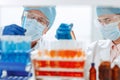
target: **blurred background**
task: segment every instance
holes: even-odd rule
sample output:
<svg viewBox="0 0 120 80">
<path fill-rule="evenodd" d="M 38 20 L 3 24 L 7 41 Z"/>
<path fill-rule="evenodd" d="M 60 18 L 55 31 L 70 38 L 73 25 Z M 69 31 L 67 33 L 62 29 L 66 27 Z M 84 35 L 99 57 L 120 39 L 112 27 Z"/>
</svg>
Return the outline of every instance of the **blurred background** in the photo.
<svg viewBox="0 0 120 80">
<path fill-rule="evenodd" d="M 88 45 L 97 40 L 103 39 L 99 30 L 99 28 L 96 21 L 97 18 L 95 8 L 98 5 L 111 6 L 115 6 L 119 5 L 120 0 L 104 0 L 106 1 L 100 0 L 0 0 L 0 33 L 2 33 L 2 29 L 6 26 L 12 24 L 16 24 L 20 26 L 21 26 L 21 18 L 23 11 L 23 6 L 50 6 L 55 5 L 56 7 L 56 17 L 54 23 L 50 29 L 44 37 L 44 39 L 51 40 L 56 40 L 55 36 L 57 28 L 59 27 L 61 23 L 71 24 L 72 22 L 73 26 L 72 30 L 74 31 L 76 38 L 76 40 L 85 42 L 82 45 L 83 51 L 84 49 L 84 45 L 86 49 Z M 76 62 L 82 62 L 83 65 L 85 61 L 85 57 L 84 52 L 83 53 L 81 49 L 80 51 L 82 52 L 77 52 L 77 59 L 75 56 L 73 61 L 73 57 L 68 60 L 68 54 L 66 55 L 65 51 L 64 53 L 64 57 L 60 55 L 60 56 L 56 56 L 56 52 L 53 52 L 51 48 L 50 52 L 49 51 L 49 47 L 47 43 L 48 52 L 46 51 L 43 53 L 47 53 L 47 54 L 41 55 L 41 53 L 39 51 L 34 53 L 38 53 L 34 55 L 32 55 L 33 59 L 34 62 L 34 60 L 37 61 L 32 63 L 35 63 L 41 61 L 46 61 L 46 62 L 43 62 L 43 64 L 47 62 L 45 65 L 46 66 L 42 68 L 43 70 L 46 69 L 46 71 L 49 70 L 48 67 L 56 71 L 56 68 L 48 66 L 52 64 L 47 61 L 52 61 L 53 61 L 55 65 L 56 63 L 55 61 L 58 60 L 57 62 L 57 67 L 58 71 L 63 69 L 64 72 L 64 69 L 64 68 L 58 66 L 58 62 L 59 60 L 65 62 L 64 64 L 69 63 L 71 66 L 71 63 L 67 62 L 66 61 L 75 62 L 74 64 L 75 66 L 76 64 L 79 65 Z M 76 69 L 75 70 L 83 73 L 84 64 L 82 68 L 78 70 L 78 68 L 71 68 L 72 71 L 75 71 L 72 69 Z M 73 46 L 69 46 L 67 43 L 67 47 L 72 47 L 73 49 Z M 56 77 L 55 76 L 56 80 L 61 80 Z M 49 77 L 45 77 L 45 78 L 49 78 L 46 80 L 50 80 Z M 62 77 L 62 80 L 69 80 L 67 79 L 63 79 Z M 60 75 L 58 73 L 54 75 Z M 14 57 L 15 61 L 17 60 Z M 68 70 L 65 70 L 65 71 L 70 70 L 66 68 Z M 64 46 L 62 44 L 62 43 L 60 45 Z M 57 52 L 56 48 L 55 46 L 55 49 Z M 21 57 L 20 55 L 20 59 L 22 59 Z M 81 79 L 79 80 L 83 80 L 85 79 Z M 62 48 L 61 46 L 58 47 Z M 80 70 L 82 70 L 83 71 L 78 71 Z M 55 45 L 53 44 L 52 44 L 53 46 Z M 38 70 L 39 72 L 39 67 Z M 76 80 L 78 79 L 73 79 Z M 51 45 L 49 46 L 51 47 Z M 75 55 L 76 56 L 76 52 Z M 39 57 L 38 55 L 39 53 Z M 60 57 L 60 59 L 58 58 Z M 64 59 L 65 56 L 65 60 Z M 61 64 L 60 62 L 59 64 Z M 71 76 L 70 79 L 71 80 Z M 33 80 L 32 78 L 31 80 Z M 78 46 L 78 43 L 77 44 Z M 49 53 L 49 56 L 48 54 Z M 73 53 L 72 55 L 73 56 Z M 51 56 L 52 55 L 54 56 Z M 72 64 L 73 66 L 73 63 Z M 81 67 L 81 64 L 80 65 Z M 40 67 L 41 69 L 41 66 Z M 30 69 L 31 71 L 31 68 Z M 39 75 L 38 76 L 39 78 Z"/>
</svg>

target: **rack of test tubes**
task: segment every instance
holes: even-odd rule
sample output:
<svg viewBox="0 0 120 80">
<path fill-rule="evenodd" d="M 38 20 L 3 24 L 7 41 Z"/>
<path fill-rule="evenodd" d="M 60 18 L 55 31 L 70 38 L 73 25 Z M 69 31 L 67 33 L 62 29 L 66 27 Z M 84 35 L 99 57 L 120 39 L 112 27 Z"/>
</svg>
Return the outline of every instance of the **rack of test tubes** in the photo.
<svg viewBox="0 0 120 80">
<path fill-rule="evenodd" d="M 73 40 L 59 40 L 57 41 L 45 42 L 43 46 L 37 51 L 34 53 L 37 53 L 32 56 L 32 61 L 34 69 L 35 76 L 36 80 L 54 80 L 52 79 L 57 80 L 84 80 L 84 73 L 85 57 L 85 53 L 82 47 L 82 42 L 80 42 Z"/>
<path fill-rule="evenodd" d="M 30 44 L 31 38 L 27 36 L 1 36 L 1 45 L 0 58 L 1 56 L 0 61 L 0 66 L 1 76 L 0 80 L 28 80 L 29 76 L 27 76 L 32 74 L 28 71 L 26 71 L 26 68 L 30 62 L 30 53 L 29 55 L 30 51 L 29 53 L 31 46 L 31 42 Z M 4 72 L 7 74 L 2 73 Z"/>
</svg>

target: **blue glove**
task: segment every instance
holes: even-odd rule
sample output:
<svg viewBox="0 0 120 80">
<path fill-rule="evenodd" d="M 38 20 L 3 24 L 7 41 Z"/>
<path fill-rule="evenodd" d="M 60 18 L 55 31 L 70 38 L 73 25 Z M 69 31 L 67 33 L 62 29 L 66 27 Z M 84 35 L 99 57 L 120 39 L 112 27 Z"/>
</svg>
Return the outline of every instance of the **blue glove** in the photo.
<svg viewBox="0 0 120 80">
<path fill-rule="evenodd" d="M 56 35 L 55 36 L 58 40 L 61 39 L 72 39 L 71 33 L 70 35 L 73 25 L 74 24 L 67 25 L 69 24 L 63 23 L 62 22 L 56 31 Z"/>
<path fill-rule="evenodd" d="M 5 35 L 25 35 L 26 30 L 23 28 L 15 24 L 10 24 L 12 25 L 5 26 L 5 27 L 2 34 Z"/>
</svg>

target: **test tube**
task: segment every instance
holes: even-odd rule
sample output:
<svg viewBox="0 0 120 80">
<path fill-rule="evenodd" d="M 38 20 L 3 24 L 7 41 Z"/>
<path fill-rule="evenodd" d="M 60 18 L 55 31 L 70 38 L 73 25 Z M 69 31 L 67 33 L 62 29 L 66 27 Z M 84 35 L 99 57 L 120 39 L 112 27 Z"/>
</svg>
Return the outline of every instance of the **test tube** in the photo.
<svg viewBox="0 0 120 80">
<path fill-rule="evenodd" d="M 28 12 L 26 10 L 23 14 L 23 16 L 22 27 L 24 28 L 26 23 L 27 15 Z"/>
</svg>

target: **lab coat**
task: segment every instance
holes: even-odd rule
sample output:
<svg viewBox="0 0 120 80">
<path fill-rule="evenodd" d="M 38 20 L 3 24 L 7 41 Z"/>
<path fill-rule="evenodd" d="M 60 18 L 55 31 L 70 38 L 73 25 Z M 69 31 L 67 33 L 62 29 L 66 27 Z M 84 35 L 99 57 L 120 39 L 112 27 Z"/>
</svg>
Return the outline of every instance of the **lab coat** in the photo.
<svg viewBox="0 0 120 80">
<path fill-rule="evenodd" d="M 86 52 L 87 59 L 86 57 L 85 70 L 84 68 L 85 72 L 85 80 L 89 80 L 89 72 L 91 65 L 92 61 L 93 62 L 95 63 L 95 67 L 97 72 L 96 71 L 97 75 L 97 80 L 99 80 L 98 77 L 98 68 L 101 62 L 104 61 L 111 61 L 110 56 L 110 52 L 111 48 L 112 44 L 111 46 L 112 41 L 108 40 L 101 40 L 93 42 L 87 49 Z M 113 66 L 114 65 L 114 61 L 110 64 Z M 120 62 L 120 56 L 116 57 L 119 59 Z"/>
</svg>

